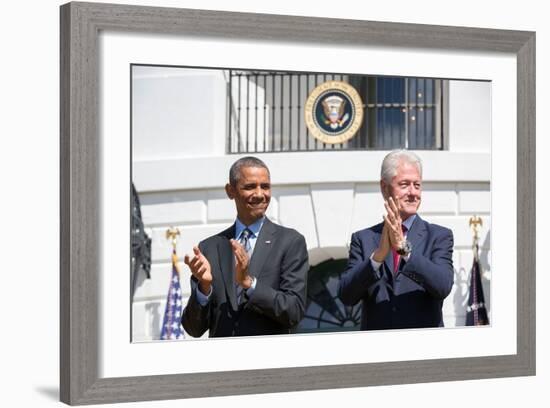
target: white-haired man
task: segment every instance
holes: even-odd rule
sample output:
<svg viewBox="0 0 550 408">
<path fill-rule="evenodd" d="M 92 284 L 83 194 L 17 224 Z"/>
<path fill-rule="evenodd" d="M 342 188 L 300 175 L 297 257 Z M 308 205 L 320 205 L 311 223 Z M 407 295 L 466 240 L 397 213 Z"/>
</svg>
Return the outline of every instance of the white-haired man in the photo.
<svg viewBox="0 0 550 408">
<path fill-rule="evenodd" d="M 362 313 L 361 330 L 437 327 L 443 327 L 442 310 L 443 301 L 450 293 L 453 283 L 453 265 L 452 261 L 453 235 L 450 229 L 424 221 L 417 213 L 421 202 L 422 182 L 422 162 L 416 154 L 405 150 L 397 150 L 389 153 L 382 162 L 380 186 L 386 212 L 383 222 L 372 227 L 355 232 L 352 236 L 347 267 L 339 286 L 339 296 L 346 305 L 354 305 L 362 300 Z"/>
</svg>

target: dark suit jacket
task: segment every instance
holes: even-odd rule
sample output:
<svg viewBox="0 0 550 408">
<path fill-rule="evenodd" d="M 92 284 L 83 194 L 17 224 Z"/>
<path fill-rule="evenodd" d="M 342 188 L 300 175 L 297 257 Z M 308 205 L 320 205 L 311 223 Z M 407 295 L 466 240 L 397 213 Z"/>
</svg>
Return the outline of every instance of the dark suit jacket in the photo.
<svg viewBox="0 0 550 408">
<path fill-rule="evenodd" d="M 294 230 L 274 224 L 266 218 L 258 236 L 249 266 L 249 273 L 257 278 L 257 284 L 252 294 L 244 305 L 238 305 L 234 281 L 234 257 L 229 240 L 235 237 L 235 225 L 222 232 L 203 241 L 198 245 L 201 251 L 209 261 L 213 276 L 212 293 L 208 304 L 203 307 L 196 300 L 197 282 L 195 278 L 191 277 L 191 296 L 183 313 L 182 320 L 183 327 L 192 336 L 199 337 L 209 330 L 209 337 L 282 334 L 289 333 L 301 320 L 305 312 L 307 272 L 309 268 L 307 250 L 304 237 Z"/>
<path fill-rule="evenodd" d="M 357 232 L 352 235 L 347 267 L 339 285 L 339 296 L 346 305 L 353 305 L 362 300 L 361 330 L 408 328 L 438 327 L 443 326 L 442 313 L 443 300 L 451 291 L 454 273 L 452 260 L 453 236 L 449 229 L 424 221 L 417 215 L 406 237 L 412 243 L 412 252 L 407 262 L 401 261 L 396 275 L 393 271 L 393 258 L 391 250 L 378 272 L 373 269 L 369 258 L 377 247 L 382 233 L 383 223 Z"/>
</svg>

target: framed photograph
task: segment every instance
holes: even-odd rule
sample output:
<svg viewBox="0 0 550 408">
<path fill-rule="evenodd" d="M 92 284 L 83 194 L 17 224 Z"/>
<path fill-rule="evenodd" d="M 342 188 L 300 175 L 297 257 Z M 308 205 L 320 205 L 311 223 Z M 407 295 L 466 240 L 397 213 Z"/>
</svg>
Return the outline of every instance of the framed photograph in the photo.
<svg viewBox="0 0 550 408">
<path fill-rule="evenodd" d="M 61 400 L 71 405 L 275 392 L 528 375 L 535 374 L 535 162 L 535 33 L 511 31 L 86 3 L 68 3 L 61 8 Z M 183 256 L 191 245 L 234 221 L 222 192 L 231 162 L 248 153 L 264 159 L 271 169 L 275 198 L 269 218 L 305 232 L 309 255 L 320 277 L 324 262 L 332 262 L 330 271 L 346 256 L 349 233 L 369 225 L 371 218 L 354 208 L 372 202 L 381 160 L 388 149 L 415 148 L 424 161 L 426 211 L 433 220 L 447 219 L 458 232 L 454 303 L 464 305 L 466 284 L 457 284 L 457 277 L 466 281 L 472 261 L 468 219 L 480 213 L 485 223 L 480 246 L 482 266 L 490 266 L 489 326 L 463 328 L 464 314 L 448 312 L 446 325 L 456 328 L 350 332 L 348 325 L 357 325 L 355 311 L 338 323 L 321 318 L 324 310 L 312 310 L 299 335 L 240 337 L 201 341 L 160 341 L 159 320 L 159 301 L 130 279 L 131 182 L 139 192 L 146 229 L 153 241 L 153 275 L 169 274 L 170 242 L 161 236 L 175 223 L 183 228 L 177 255 Z M 339 133 L 335 142 L 314 128 L 315 117 L 307 116 L 308 96 L 324 93 L 323 84 L 351 95 L 349 103 L 364 110 L 365 129 Z M 245 361 L 227 350 L 243 347 L 258 358 Z M 292 213 L 309 201 L 316 220 Z M 321 169 L 306 164 L 313 156 L 326 165 Z M 403 101 L 379 96 L 405 94 Z M 514 200 L 510 200 L 510 179 L 514 181 Z M 350 88 L 367 90 L 355 97 Z M 174 202 L 180 215 L 172 218 Z M 214 117 L 200 113 L 210 109 Z"/>
<path fill-rule="evenodd" d="M 406 148 L 425 160 L 420 209 L 423 220 L 446 226 L 454 232 L 453 265 L 433 273 L 447 275 L 452 286 L 445 288 L 443 313 L 426 320 L 407 310 L 408 323 L 393 323 L 389 316 L 377 328 L 391 329 L 440 327 L 453 328 L 475 323 L 490 323 L 491 299 L 491 212 L 490 205 L 491 81 L 335 73 L 135 64 L 131 65 L 132 181 L 136 204 L 136 238 L 132 285 L 132 342 L 193 339 L 179 327 L 182 306 L 189 302 L 191 291 L 188 268 L 182 265 L 183 274 L 177 274 L 178 263 L 171 265 L 171 254 L 191 254 L 193 245 L 232 226 L 235 220 L 235 205 L 224 192 L 230 162 L 251 154 L 266 163 L 272 175 L 267 214 L 269 220 L 299 232 L 305 237 L 308 259 L 304 314 L 295 327 L 276 327 L 285 334 L 329 333 L 360 330 L 366 319 L 362 317 L 363 301 L 339 296 L 339 285 L 346 271 L 352 233 L 380 223 L 383 200 L 379 185 L 380 162 L 389 151 Z M 478 296 L 479 311 L 469 300 L 470 273 L 475 257 L 483 273 Z M 477 252 L 472 251 L 473 238 L 470 223 L 476 215 L 481 223 Z M 168 287 L 174 294 L 171 308 L 166 309 Z M 170 226 L 175 229 L 176 240 L 165 239 Z M 403 289 L 424 296 L 415 284 L 409 288 Z M 193 171 L 207 164 L 210 171 Z M 393 299 L 408 301 L 404 293 Z M 222 335 L 211 331 L 203 337 Z M 389 273 L 385 282 L 392 284 Z"/>
</svg>

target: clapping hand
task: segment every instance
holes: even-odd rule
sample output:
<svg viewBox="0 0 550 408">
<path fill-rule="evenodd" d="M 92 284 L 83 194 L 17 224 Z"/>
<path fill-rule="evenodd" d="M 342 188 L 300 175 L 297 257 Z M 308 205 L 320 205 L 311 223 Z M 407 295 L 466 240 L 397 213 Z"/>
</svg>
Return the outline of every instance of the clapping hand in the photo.
<svg viewBox="0 0 550 408">
<path fill-rule="evenodd" d="M 230 240 L 233 252 L 234 253 L 236 262 L 235 267 L 235 278 L 236 282 L 245 289 L 251 288 L 252 280 L 248 273 L 249 261 L 249 257 L 246 251 L 242 245 L 235 239 Z"/>
<path fill-rule="evenodd" d="M 202 254 L 199 248 L 195 246 L 193 249 L 194 254 L 193 258 L 190 258 L 189 255 L 185 255 L 184 260 L 185 264 L 189 266 L 192 274 L 199 282 L 199 289 L 204 295 L 208 295 L 210 292 L 212 282 L 212 278 L 211 267 L 209 262 L 206 257 Z"/>
<path fill-rule="evenodd" d="M 394 250 L 397 250 L 404 238 L 402 227 L 402 220 L 400 214 L 400 205 L 398 200 L 391 197 L 384 203 L 387 213 L 384 217 L 385 223 L 385 227 L 387 224 L 388 231 L 388 235 L 391 246 Z"/>
<path fill-rule="evenodd" d="M 400 205 L 398 200 L 391 197 L 383 202 L 387 213 L 383 217 L 385 222 L 384 223 L 381 237 L 378 248 L 375 251 L 373 255 L 373 260 L 377 262 L 382 263 L 392 248 L 396 250 L 398 249 L 400 244 L 404 238 L 402 228 L 402 220 L 400 214 Z"/>
</svg>

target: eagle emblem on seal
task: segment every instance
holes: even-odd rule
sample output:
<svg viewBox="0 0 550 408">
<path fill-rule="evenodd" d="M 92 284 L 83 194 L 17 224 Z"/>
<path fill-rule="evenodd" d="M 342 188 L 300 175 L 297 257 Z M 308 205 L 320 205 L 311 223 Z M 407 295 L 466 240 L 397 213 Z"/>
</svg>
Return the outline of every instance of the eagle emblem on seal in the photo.
<svg viewBox="0 0 550 408">
<path fill-rule="evenodd" d="M 358 93 L 353 86 L 346 82 L 333 80 L 324 82 L 317 86 L 309 95 L 306 101 L 305 108 L 305 121 L 311 135 L 324 143 L 333 144 L 342 143 L 352 138 L 357 132 L 361 126 L 363 121 L 363 103 Z"/>
<path fill-rule="evenodd" d="M 341 97 L 336 95 L 332 95 L 322 100 L 322 104 L 325 116 L 328 118 L 324 123 L 328 125 L 333 129 L 337 129 L 341 127 L 346 123 L 349 118 L 349 114 L 344 112 L 344 109 L 346 104 L 346 100 Z"/>
</svg>

